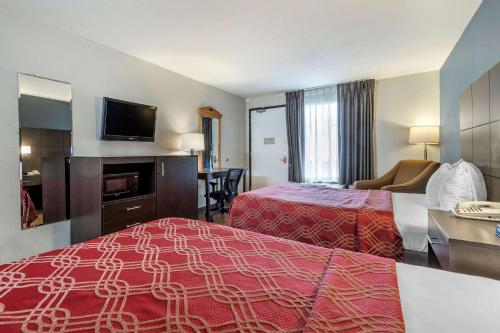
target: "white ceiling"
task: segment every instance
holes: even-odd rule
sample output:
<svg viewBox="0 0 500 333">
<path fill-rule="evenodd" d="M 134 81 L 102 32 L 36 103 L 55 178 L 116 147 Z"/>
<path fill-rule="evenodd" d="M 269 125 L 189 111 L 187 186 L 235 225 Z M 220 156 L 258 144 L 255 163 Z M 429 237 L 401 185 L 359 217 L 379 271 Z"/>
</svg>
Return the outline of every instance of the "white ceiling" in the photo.
<svg viewBox="0 0 500 333">
<path fill-rule="evenodd" d="M 450 52 L 481 2 L 476 0 L 178 0 L 0 0 L 0 6 L 89 39 L 109 46 L 189 77 L 244 97 L 286 90 L 311 87 L 365 78 L 382 78 L 439 69 Z"/>
</svg>

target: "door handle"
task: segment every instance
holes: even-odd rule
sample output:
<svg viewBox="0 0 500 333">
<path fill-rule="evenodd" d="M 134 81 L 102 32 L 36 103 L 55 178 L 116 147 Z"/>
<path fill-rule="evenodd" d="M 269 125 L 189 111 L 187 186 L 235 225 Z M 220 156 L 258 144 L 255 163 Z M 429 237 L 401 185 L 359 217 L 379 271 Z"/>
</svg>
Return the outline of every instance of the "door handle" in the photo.
<svg viewBox="0 0 500 333">
<path fill-rule="evenodd" d="M 130 224 L 131 225 L 126 225 L 126 228 L 128 228 L 142 224 L 139 222 L 138 223 Z"/>
<path fill-rule="evenodd" d="M 130 207 L 126 208 L 126 211 L 130 211 L 135 210 L 142 208 L 142 206 L 132 206 L 134 207 Z"/>
<path fill-rule="evenodd" d="M 164 166 L 164 162 L 161 162 L 161 176 L 164 177 L 164 173 L 165 169 Z"/>
</svg>

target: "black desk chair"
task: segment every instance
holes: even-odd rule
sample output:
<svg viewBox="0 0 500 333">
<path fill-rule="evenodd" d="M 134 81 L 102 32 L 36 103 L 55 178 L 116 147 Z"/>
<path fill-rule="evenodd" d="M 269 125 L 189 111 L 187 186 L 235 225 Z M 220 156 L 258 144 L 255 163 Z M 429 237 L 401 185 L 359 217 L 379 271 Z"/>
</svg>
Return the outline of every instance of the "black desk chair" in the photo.
<svg viewBox="0 0 500 333">
<path fill-rule="evenodd" d="M 219 190 L 215 190 L 217 183 L 211 183 L 213 190 L 209 196 L 217 201 L 217 205 L 214 211 L 222 213 L 228 213 L 229 209 L 227 207 L 231 202 L 238 194 L 238 189 L 242 176 L 244 172 L 244 169 L 229 169 L 223 183 L 222 189 Z"/>
</svg>

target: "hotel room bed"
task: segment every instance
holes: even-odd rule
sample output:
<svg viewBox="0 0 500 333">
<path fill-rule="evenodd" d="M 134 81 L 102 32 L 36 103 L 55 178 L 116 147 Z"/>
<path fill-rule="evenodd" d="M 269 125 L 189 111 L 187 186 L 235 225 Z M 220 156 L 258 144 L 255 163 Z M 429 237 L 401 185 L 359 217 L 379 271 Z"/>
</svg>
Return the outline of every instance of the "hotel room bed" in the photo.
<svg viewBox="0 0 500 333">
<path fill-rule="evenodd" d="M 497 310 L 500 306 L 500 282 L 401 264 L 389 259 L 343 250 L 328 249 L 204 222 L 181 219 L 165 219 L 148 223 L 90 241 L 0 266 L 0 332 L 92 332 L 98 328 L 102 331 L 127 332 L 239 332 L 243 331 L 266 332 L 442 332 L 469 332 L 473 329 L 483 332 L 497 332 Z"/>
<path fill-rule="evenodd" d="M 403 246 L 405 250 L 408 250 L 420 252 L 427 252 L 427 248 L 428 242 L 427 238 L 428 224 L 428 209 L 439 209 L 439 206 L 433 206 L 429 204 L 425 194 L 411 193 L 392 193 L 392 197 L 394 220 L 403 240 Z"/>
<path fill-rule="evenodd" d="M 500 331 L 498 322 L 500 305 L 500 281 L 479 277 L 399 263 L 397 265 L 398 282 L 403 313 L 407 333 L 437 332 L 442 333 L 469 333 L 473 332 L 482 333 L 492 333 Z"/>
<path fill-rule="evenodd" d="M 32 222 L 36 219 L 37 215 L 36 209 L 34 204 L 29 194 L 23 187 L 22 180 L 21 182 L 20 190 L 21 206 L 21 219 L 23 227 L 23 228 L 28 227 L 29 227 Z"/>
<path fill-rule="evenodd" d="M 399 259 L 401 249 L 427 253 L 427 208 L 439 209 L 439 207 L 430 206 L 424 194 L 410 193 L 395 193 L 373 190 L 347 190 L 315 185 L 282 184 L 244 193 L 237 197 L 233 203 L 229 217 L 229 223 L 234 227 L 307 243 L 332 248 L 336 247 Z M 359 229 L 356 225 L 355 216 L 348 212 L 366 212 L 372 226 L 361 231 L 371 233 L 377 224 L 387 227 L 383 234 L 379 232 L 365 237 L 372 246 L 363 248 L 359 245 L 364 239 L 356 239 Z M 391 247 L 386 243 L 391 240 L 395 242 Z M 340 228 L 333 228 L 332 224 L 340 224 Z M 370 198 L 375 198 L 370 203 Z"/>
<path fill-rule="evenodd" d="M 229 214 L 229 225 L 240 229 L 247 230 L 324 247 L 345 249 L 401 260 L 403 256 L 403 249 L 401 237 L 394 221 L 391 192 L 376 190 L 364 190 L 340 189 L 317 185 L 288 183 L 270 186 L 238 195 L 232 202 Z"/>
</svg>

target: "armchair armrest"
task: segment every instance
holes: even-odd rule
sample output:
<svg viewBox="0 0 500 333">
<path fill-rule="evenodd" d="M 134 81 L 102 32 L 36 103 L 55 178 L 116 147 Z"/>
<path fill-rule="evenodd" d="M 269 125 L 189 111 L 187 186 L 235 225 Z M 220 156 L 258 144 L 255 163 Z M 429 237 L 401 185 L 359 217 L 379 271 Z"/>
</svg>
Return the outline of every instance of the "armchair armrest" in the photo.
<svg viewBox="0 0 500 333">
<path fill-rule="evenodd" d="M 390 181 L 386 181 L 380 178 L 376 178 L 378 179 L 355 181 L 352 188 L 357 189 L 364 190 L 373 189 L 379 189 L 390 184 L 391 183 Z"/>
<path fill-rule="evenodd" d="M 353 187 L 355 189 L 365 190 L 370 189 L 379 189 L 385 186 L 392 184 L 393 181 L 398 169 L 399 169 L 400 163 L 397 163 L 394 167 L 381 177 L 371 180 L 362 180 L 354 182 Z"/>
<path fill-rule="evenodd" d="M 427 183 L 429 179 L 432 175 L 439 167 L 440 163 L 435 162 L 428 165 L 418 176 L 411 180 L 407 182 L 395 185 L 390 185 L 384 186 L 380 189 L 393 192 L 412 193 L 425 193 Z"/>
</svg>

